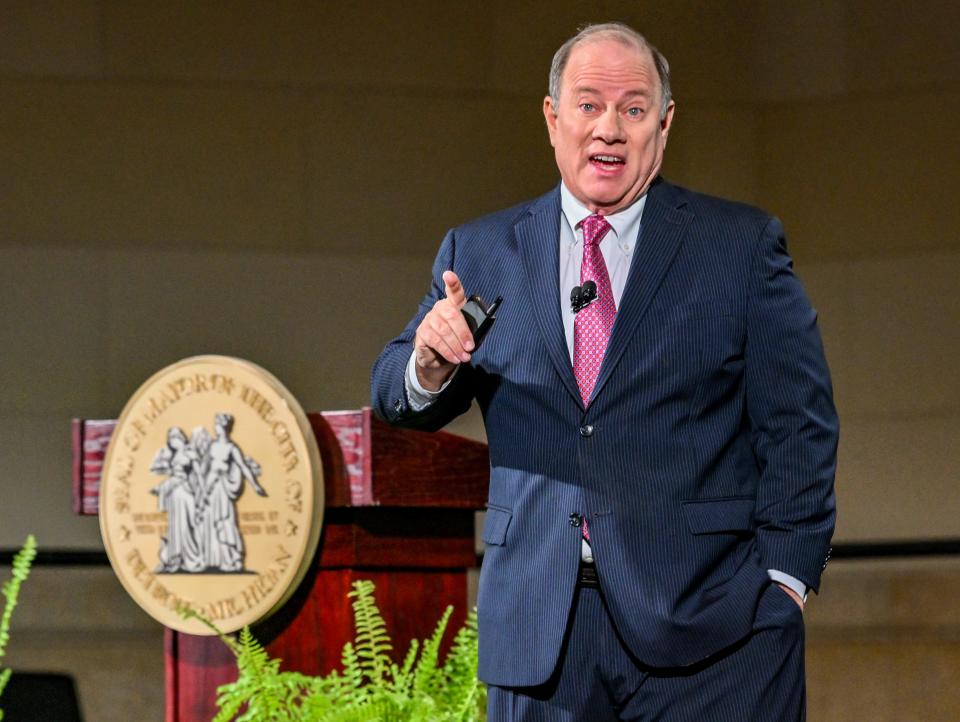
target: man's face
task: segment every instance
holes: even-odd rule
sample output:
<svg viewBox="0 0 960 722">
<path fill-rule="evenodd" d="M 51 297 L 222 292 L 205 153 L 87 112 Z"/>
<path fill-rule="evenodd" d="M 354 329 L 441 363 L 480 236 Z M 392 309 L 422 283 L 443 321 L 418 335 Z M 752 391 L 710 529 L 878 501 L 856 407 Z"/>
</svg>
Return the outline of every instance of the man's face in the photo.
<svg viewBox="0 0 960 722">
<path fill-rule="evenodd" d="M 572 50 L 562 77 L 560 96 L 557 103 L 548 95 L 544 102 L 544 113 L 561 176 L 566 186 L 577 199 L 595 213 L 609 214 L 625 208 L 645 192 L 660 169 L 674 107 L 672 100 L 664 117 L 660 120 L 661 92 L 659 79 L 650 53 L 611 39 L 582 42 Z"/>
</svg>

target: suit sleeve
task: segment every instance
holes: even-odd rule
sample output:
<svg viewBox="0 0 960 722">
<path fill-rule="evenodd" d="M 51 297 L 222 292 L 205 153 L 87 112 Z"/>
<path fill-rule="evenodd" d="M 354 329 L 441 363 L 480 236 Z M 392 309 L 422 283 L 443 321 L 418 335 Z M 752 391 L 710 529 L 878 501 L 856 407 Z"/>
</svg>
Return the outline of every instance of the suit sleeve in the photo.
<svg viewBox="0 0 960 722">
<path fill-rule="evenodd" d="M 755 515 L 757 539 L 764 566 L 792 575 L 816 591 L 829 554 L 835 522 L 834 480 L 839 427 L 827 365 L 816 321 L 817 316 L 794 273 L 781 224 L 775 217 L 763 229 L 753 262 L 747 319 L 746 370 L 746 404 L 750 423 L 752 448 L 761 472 Z"/>
<path fill-rule="evenodd" d="M 416 331 L 423 318 L 444 295 L 443 271 L 454 269 L 455 251 L 455 232 L 451 230 L 445 237 L 434 263 L 430 288 L 419 304 L 418 311 L 400 335 L 388 343 L 374 363 L 371 380 L 371 398 L 374 412 L 390 424 L 429 431 L 438 430 L 469 408 L 473 398 L 472 385 L 472 370 L 469 364 L 461 364 L 448 385 L 432 404 L 420 411 L 413 410 L 407 396 L 404 379 L 408 362 L 413 351 L 413 343 Z"/>
</svg>

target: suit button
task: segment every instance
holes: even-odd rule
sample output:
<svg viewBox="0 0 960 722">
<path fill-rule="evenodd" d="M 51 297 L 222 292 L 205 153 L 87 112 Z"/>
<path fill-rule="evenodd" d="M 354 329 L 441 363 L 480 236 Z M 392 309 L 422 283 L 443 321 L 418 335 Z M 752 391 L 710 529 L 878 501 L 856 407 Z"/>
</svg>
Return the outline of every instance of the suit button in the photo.
<svg viewBox="0 0 960 722">
<path fill-rule="evenodd" d="M 581 515 L 575 512 L 574 512 L 569 515 L 569 524 L 574 527 L 580 527 L 583 521 Z"/>
<path fill-rule="evenodd" d="M 582 437 L 590 437 L 594 431 L 594 426 L 587 424 L 582 426 L 581 425 L 579 432 Z"/>
</svg>

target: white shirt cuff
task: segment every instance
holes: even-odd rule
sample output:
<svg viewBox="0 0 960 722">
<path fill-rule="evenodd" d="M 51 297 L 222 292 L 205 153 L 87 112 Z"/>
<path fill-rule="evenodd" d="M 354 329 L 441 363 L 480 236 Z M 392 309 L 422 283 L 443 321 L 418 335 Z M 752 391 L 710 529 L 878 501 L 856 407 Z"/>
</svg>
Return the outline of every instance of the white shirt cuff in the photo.
<svg viewBox="0 0 960 722">
<path fill-rule="evenodd" d="M 431 405 L 450 383 L 459 367 L 455 367 L 454 371 L 441 387 L 436 391 L 426 390 L 419 382 L 416 372 L 416 359 L 414 350 L 411 355 L 407 365 L 405 377 L 405 389 L 411 409 L 416 412 L 422 411 Z"/>
<path fill-rule="evenodd" d="M 767 570 L 770 579 L 789 588 L 793 591 L 805 602 L 807 601 L 808 589 L 806 585 L 798 579 L 781 571 L 772 569 Z"/>
</svg>

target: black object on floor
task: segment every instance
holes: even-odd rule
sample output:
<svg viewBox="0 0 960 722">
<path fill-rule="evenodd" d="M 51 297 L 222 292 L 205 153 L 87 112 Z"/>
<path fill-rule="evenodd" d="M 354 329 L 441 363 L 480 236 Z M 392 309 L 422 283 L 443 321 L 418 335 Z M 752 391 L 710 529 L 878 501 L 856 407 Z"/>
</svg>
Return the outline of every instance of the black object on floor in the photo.
<svg viewBox="0 0 960 722">
<path fill-rule="evenodd" d="M 78 698 L 73 678 L 66 674 L 17 672 L 15 670 L 0 700 L 0 707 L 4 712 L 4 722 L 82 722 Z"/>
</svg>

